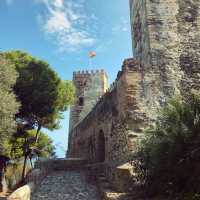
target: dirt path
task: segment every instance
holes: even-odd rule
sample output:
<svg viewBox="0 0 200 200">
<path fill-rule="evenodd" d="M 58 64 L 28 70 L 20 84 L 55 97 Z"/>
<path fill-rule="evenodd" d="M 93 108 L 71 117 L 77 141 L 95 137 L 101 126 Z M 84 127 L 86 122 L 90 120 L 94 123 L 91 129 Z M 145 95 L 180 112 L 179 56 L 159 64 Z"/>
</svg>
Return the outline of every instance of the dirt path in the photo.
<svg viewBox="0 0 200 200">
<path fill-rule="evenodd" d="M 36 190 L 32 196 L 31 200 L 99 200 L 98 195 L 97 188 L 93 185 L 88 184 L 85 180 L 84 174 L 82 172 L 76 171 L 58 171 L 53 173 L 46 177 L 46 178 Z"/>
</svg>

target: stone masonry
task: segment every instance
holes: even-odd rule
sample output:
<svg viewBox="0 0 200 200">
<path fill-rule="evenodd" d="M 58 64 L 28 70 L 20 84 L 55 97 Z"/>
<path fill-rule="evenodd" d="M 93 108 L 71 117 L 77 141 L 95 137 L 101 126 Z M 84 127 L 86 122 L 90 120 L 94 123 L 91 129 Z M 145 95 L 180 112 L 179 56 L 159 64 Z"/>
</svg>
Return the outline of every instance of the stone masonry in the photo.
<svg viewBox="0 0 200 200">
<path fill-rule="evenodd" d="M 93 162 L 97 162 L 100 160 L 110 161 L 108 160 L 121 160 L 126 159 L 129 154 L 129 144 L 130 140 L 129 135 L 134 138 L 144 127 L 145 122 L 155 120 L 158 107 L 164 105 L 168 98 L 177 94 L 188 94 L 191 88 L 198 88 L 200 77 L 200 51 L 199 32 L 200 15 L 199 10 L 200 2 L 192 0 L 130 0 L 131 21 L 133 40 L 133 49 L 135 57 L 138 61 L 129 59 L 124 62 L 123 69 L 119 72 L 118 77 L 114 85 L 104 96 L 106 81 L 98 75 L 96 77 L 101 81 L 96 85 L 97 81 L 91 81 L 91 77 L 96 76 L 88 73 L 75 73 L 74 78 L 74 82 L 77 89 L 77 102 L 73 107 L 71 120 L 73 125 L 70 132 L 69 151 L 69 156 L 82 156 Z M 103 96 L 94 107 L 96 99 L 102 95 Z M 143 122 L 139 125 L 134 121 Z M 101 77 L 106 77 L 103 72 Z M 104 151 L 103 155 L 97 155 Z M 140 115 L 134 113 L 140 113 Z"/>
<path fill-rule="evenodd" d="M 33 194 L 31 200 L 83 200 L 99 200 L 97 190 L 95 186 L 87 183 L 84 176 L 83 172 L 75 171 L 57 171 L 53 173 L 52 173 L 46 177 L 46 179 L 41 183 L 41 187 Z"/>
<path fill-rule="evenodd" d="M 121 70 L 118 74 L 117 80 L 112 86 L 98 101 L 96 105 L 88 115 L 74 128 L 70 134 L 69 152 L 68 152 L 71 157 L 80 157 L 89 160 L 90 163 L 109 161 L 118 161 L 127 160 L 130 154 L 134 149 L 134 144 L 132 144 L 132 139 L 142 132 L 141 128 L 144 127 L 145 121 L 145 115 L 142 111 L 142 106 L 138 100 L 140 99 L 141 83 L 140 63 L 133 59 L 126 59 Z"/>
<path fill-rule="evenodd" d="M 136 149 L 135 143 L 142 133 L 145 127 L 154 122 L 157 117 L 158 109 L 166 103 L 169 98 L 175 95 L 181 95 L 188 100 L 191 89 L 199 89 L 200 81 L 200 0 L 130 0 L 130 10 L 134 59 L 129 59 L 125 60 L 115 82 L 111 87 L 97 102 L 92 109 L 90 106 L 85 115 L 80 118 L 70 131 L 68 157 L 80 157 L 88 160 L 89 163 L 105 163 L 107 166 L 106 172 L 108 177 L 112 182 L 114 176 L 113 172 L 117 165 L 125 163 L 129 160 Z M 103 88 L 100 83 L 96 88 Z M 77 88 L 77 92 L 80 93 L 80 88 Z M 95 95 L 93 100 L 99 96 Z"/>
<path fill-rule="evenodd" d="M 162 106 L 165 101 L 170 97 L 177 94 L 181 94 L 185 97 L 189 92 L 191 88 L 198 89 L 200 82 L 200 39 L 199 41 L 200 33 L 200 2 L 197 0 L 130 0 L 130 6 L 131 18 L 133 49 L 135 58 L 141 61 L 143 69 L 143 83 L 145 100 L 144 104 L 148 107 L 147 113 L 156 116 L 153 111 L 153 107 Z"/>
<path fill-rule="evenodd" d="M 135 150 L 135 144 L 137 137 L 141 135 L 145 126 L 149 123 L 149 119 L 147 118 L 143 109 L 142 98 L 141 93 L 142 89 L 141 84 L 142 84 L 141 67 L 140 63 L 134 59 L 128 59 L 123 62 L 122 70 L 119 72 L 116 80 L 103 96 L 99 98 L 96 104 L 89 114 L 70 131 L 70 137 L 68 151 L 68 156 L 71 157 L 84 158 L 91 164 L 104 162 L 106 167 L 106 172 L 109 179 L 112 183 L 115 175 L 113 169 L 121 164 L 126 162 L 130 159 L 132 154 Z"/>
<path fill-rule="evenodd" d="M 96 71 L 90 71 L 92 72 L 86 71 L 78 72 L 74 72 L 73 77 L 73 82 L 76 88 L 76 100 L 75 104 L 71 107 L 70 111 L 71 109 L 70 115 L 71 113 L 70 120 L 70 130 L 76 126 L 79 122 L 83 120 L 92 109 L 96 103 L 96 101 L 99 97 L 103 95 L 108 88 L 108 78 L 104 70 L 98 70 Z"/>
<path fill-rule="evenodd" d="M 108 82 L 106 73 L 102 70 L 94 72 L 75 72 L 73 76 L 73 81 L 76 88 L 76 102 L 71 108 L 68 151 L 67 156 L 72 158 L 66 159 L 59 159 L 43 161 L 38 162 L 36 171 L 27 179 L 32 184 L 28 184 L 11 194 L 8 199 L 19 199 L 17 195 L 24 196 L 20 198 L 30 200 L 30 196 L 33 189 L 32 182 L 38 189 L 32 196 L 32 200 L 54 199 L 61 200 L 91 200 L 100 199 L 111 200 L 124 200 L 141 199 L 142 189 L 138 183 L 134 179 L 134 170 L 132 166 L 129 162 L 137 148 L 136 143 L 138 139 L 143 133 L 144 129 L 154 122 L 157 116 L 157 110 L 166 103 L 169 98 L 178 94 L 189 100 L 190 93 L 192 89 L 199 89 L 200 81 L 200 0 L 130 0 L 131 22 L 133 45 L 133 50 L 135 58 L 127 59 L 124 62 L 121 70 L 118 74 L 115 81 L 108 90 Z M 97 187 L 89 183 L 96 181 Z M 41 180 L 46 177 L 42 182 Z"/>
</svg>

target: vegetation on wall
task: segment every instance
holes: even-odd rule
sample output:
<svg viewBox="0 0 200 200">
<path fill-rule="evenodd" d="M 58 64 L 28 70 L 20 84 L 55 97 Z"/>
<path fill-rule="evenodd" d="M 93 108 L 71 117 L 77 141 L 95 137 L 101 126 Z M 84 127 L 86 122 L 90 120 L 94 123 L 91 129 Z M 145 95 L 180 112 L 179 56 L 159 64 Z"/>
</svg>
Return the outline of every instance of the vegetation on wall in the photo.
<svg viewBox="0 0 200 200">
<path fill-rule="evenodd" d="M 167 105 L 161 110 L 160 115 L 155 125 L 148 129 L 139 144 L 139 149 L 134 163 L 138 173 L 138 178 L 146 187 L 146 189 L 150 194 L 161 193 L 169 195 L 175 193 L 187 192 L 198 193 L 200 190 L 199 166 L 200 156 L 200 95 L 199 91 L 193 91 L 191 96 L 190 101 L 186 101 L 179 97 L 171 99 Z"/>
</svg>

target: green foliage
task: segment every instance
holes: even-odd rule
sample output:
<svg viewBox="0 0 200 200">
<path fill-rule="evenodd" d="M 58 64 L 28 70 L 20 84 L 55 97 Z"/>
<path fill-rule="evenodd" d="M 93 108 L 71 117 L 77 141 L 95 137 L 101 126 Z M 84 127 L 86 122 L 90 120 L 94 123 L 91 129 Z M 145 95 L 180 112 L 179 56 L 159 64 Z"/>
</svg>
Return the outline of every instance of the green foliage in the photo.
<svg viewBox="0 0 200 200">
<path fill-rule="evenodd" d="M 17 77 L 17 73 L 16 73 L 14 65 L 12 65 L 1 53 L 0 56 L 0 154 L 6 155 L 9 156 L 10 150 L 9 139 L 11 138 L 12 134 L 12 133 L 16 131 L 16 124 L 14 119 L 19 107 L 19 103 L 17 103 L 15 95 L 13 92 L 12 88 L 16 81 Z"/>
<path fill-rule="evenodd" d="M 26 147 L 28 148 L 30 152 L 29 156 L 32 158 L 33 157 L 40 157 L 47 158 L 54 157 L 55 155 L 55 148 L 53 144 L 53 142 L 45 133 L 41 132 L 40 132 L 39 136 L 38 141 L 36 144 L 35 141 L 36 130 L 29 130 L 31 131 L 27 131 L 25 134 L 21 135 L 15 134 L 13 137 L 11 142 L 12 146 L 12 158 L 17 159 L 23 157 L 26 149 L 24 148 Z"/>
<path fill-rule="evenodd" d="M 35 144 L 35 143 L 33 140 L 30 144 L 30 149 L 32 150 L 32 154 L 33 158 L 35 156 L 45 158 L 50 158 L 55 156 L 55 147 L 52 140 L 49 136 L 42 132 L 40 132 L 39 136 L 38 143 Z M 28 138 L 34 138 L 35 134 L 36 136 L 36 131 L 34 130 L 32 130 L 28 132 Z"/>
<path fill-rule="evenodd" d="M 199 172 L 198 172 L 200 157 L 200 95 L 198 91 L 193 91 L 190 101 L 185 101 L 179 97 L 173 99 L 161 110 L 160 115 L 155 125 L 148 129 L 145 134 L 144 138 L 139 145 L 139 149 L 135 163 L 141 181 L 146 184 L 148 191 L 153 192 L 162 192 L 170 194 L 170 193 L 183 191 L 188 189 L 194 192 L 198 192 L 200 188 L 199 180 Z"/>
<path fill-rule="evenodd" d="M 15 65 L 17 70 L 19 74 L 16 84 L 14 88 L 17 96 L 22 105 L 19 113 L 17 116 L 20 120 L 24 121 L 29 124 L 36 128 L 40 129 L 42 127 L 53 129 L 58 127 L 59 121 L 62 117 L 62 112 L 66 110 L 69 105 L 73 102 L 74 92 L 74 88 L 70 82 L 63 82 L 54 71 L 50 68 L 49 64 L 41 60 L 32 57 L 26 53 L 18 51 L 14 51 L 5 53 L 6 57 Z"/>
<path fill-rule="evenodd" d="M 26 164 L 28 157 L 30 157 L 33 151 L 32 144 L 34 144 L 36 149 L 34 150 L 39 150 L 39 143 L 45 139 L 45 137 L 39 138 L 41 128 L 43 127 L 47 128 L 51 130 L 58 128 L 60 119 L 62 119 L 62 114 L 68 107 L 73 101 L 75 91 L 73 86 L 70 82 L 66 81 L 62 81 L 56 73 L 56 72 L 52 70 L 48 63 L 42 60 L 37 59 L 24 52 L 18 51 L 13 51 L 4 53 L 5 57 L 14 65 L 19 75 L 16 82 L 14 86 L 14 90 L 16 94 L 18 99 L 21 103 L 20 109 L 16 116 L 16 120 L 18 125 L 18 130 L 14 138 L 20 143 L 17 146 L 15 140 L 11 140 L 12 152 L 13 157 L 19 157 L 19 155 L 24 155 L 24 164 L 22 176 L 24 180 Z M 33 129 L 37 129 L 33 138 L 27 136 L 29 130 Z M 42 156 L 46 156 L 47 151 L 41 150 Z M 23 147 L 19 146 L 23 143 Z M 48 150 L 52 150 L 50 147 Z"/>
</svg>

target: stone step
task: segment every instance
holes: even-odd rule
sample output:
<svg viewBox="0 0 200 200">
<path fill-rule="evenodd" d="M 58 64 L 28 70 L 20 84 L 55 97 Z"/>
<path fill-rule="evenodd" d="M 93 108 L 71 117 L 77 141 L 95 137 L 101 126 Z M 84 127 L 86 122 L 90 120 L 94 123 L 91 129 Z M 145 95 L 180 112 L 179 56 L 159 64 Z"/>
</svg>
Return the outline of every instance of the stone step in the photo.
<svg viewBox="0 0 200 200">
<path fill-rule="evenodd" d="M 87 161 L 83 159 L 77 158 L 70 158 L 68 159 L 62 159 L 52 160 L 52 164 L 53 170 L 62 170 L 60 171 L 67 170 L 72 170 L 83 169 L 84 167 L 87 163 Z"/>
<path fill-rule="evenodd" d="M 132 195 L 125 193 L 119 193 L 111 191 L 104 191 L 103 196 L 102 195 L 103 200 L 137 200 L 132 196 L 134 195 Z M 140 199 L 136 199 L 138 200 Z"/>
<path fill-rule="evenodd" d="M 98 186 L 101 191 L 105 189 L 111 189 L 111 185 L 110 184 L 104 175 L 104 178 L 102 175 L 101 177 L 97 177 L 97 182 Z"/>
<path fill-rule="evenodd" d="M 74 171 L 69 171 L 55 171 L 48 176 L 46 178 L 42 183 L 36 190 L 32 195 L 31 200 L 99 200 L 99 196 L 98 191 L 95 185 L 88 183 L 85 179 L 85 175 L 83 171 L 78 171 L 80 170 Z"/>
<path fill-rule="evenodd" d="M 100 194 L 102 200 L 133 200 L 131 195 L 127 193 L 121 193 L 114 191 L 110 184 L 106 178 L 104 174 L 100 174 L 97 178 L 97 183 Z"/>
<path fill-rule="evenodd" d="M 102 173 L 100 173 L 99 172 L 98 177 L 104 177 L 106 176 Z"/>
<path fill-rule="evenodd" d="M 56 171 L 71 170 L 84 169 L 85 165 L 87 164 L 87 160 L 79 158 L 69 158 L 67 159 L 53 159 L 49 160 L 41 161 L 36 162 L 36 168 L 40 168 L 40 166 L 43 166 L 43 168 L 51 168 L 51 170 Z"/>
<path fill-rule="evenodd" d="M 102 177 L 98 177 L 99 180 L 103 182 L 104 180 L 104 182 L 107 181 L 106 177 L 104 176 L 100 176 Z"/>
<path fill-rule="evenodd" d="M 112 187 L 108 180 L 106 179 L 105 175 L 101 173 L 97 178 L 97 184 L 100 194 L 102 200 L 144 200 L 143 196 L 143 192 L 139 190 L 137 191 L 138 188 L 136 186 L 136 190 L 135 190 L 132 192 L 118 192 L 114 189 Z"/>
<path fill-rule="evenodd" d="M 10 192 L 6 193 L 0 193 L 0 200 L 6 200 L 7 198 L 10 194 Z"/>
</svg>

